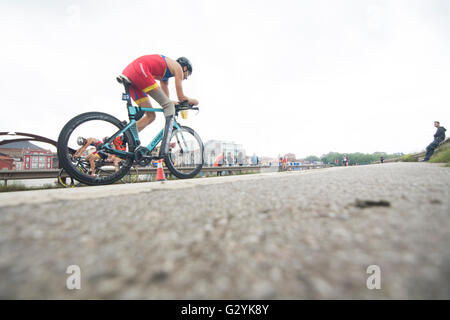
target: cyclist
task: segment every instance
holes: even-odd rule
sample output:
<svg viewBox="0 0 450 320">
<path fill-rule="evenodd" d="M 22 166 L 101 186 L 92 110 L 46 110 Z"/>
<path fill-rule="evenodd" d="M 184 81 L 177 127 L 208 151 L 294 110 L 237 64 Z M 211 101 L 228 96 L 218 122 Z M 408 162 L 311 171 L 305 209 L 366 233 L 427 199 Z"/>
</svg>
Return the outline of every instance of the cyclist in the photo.
<svg viewBox="0 0 450 320">
<path fill-rule="evenodd" d="M 184 57 L 173 60 L 163 55 L 153 54 L 151 55 L 145 55 L 138 58 L 129 64 L 122 72 L 133 84 L 129 87 L 131 97 L 139 107 L 148 108 L 152 108 L 148 95 L 160 104 L 163 109 L 166 120 L 166 125 L 171 124 L 175 111 L 174 102 L 169 99 L 169 95 L 168 82 L 169 78 L 174 77 L 177 97 L 179 102 L 188 101 L 189 104 L 198 105 L 198 100 L 186 96 L 183 91 L 182 84 L 182 80 L 186 80 L 192 73 L 192 65 L 188 59 Z M 139 132 L 152 122 L 156 117 L 154 112 L 145 112 L 144 116 L 137 121 L 137 126 Z M 169 130 L 164 130 L 165 137 Z M 160 88 L 158 85 L 155 80 L 159 80 Z"/>
<path fill-rule="evenodd" d="M 86 160 L 89 161 L 91 169 L 91 176 L 95 176 L 95 160 L 101 159 L 105 162 L 109 162 L 113 163 L 116 173 L 119 169 L 119 163 L 123 160 L 118 157 L 101 151 L 97 151 L 90 153 L 86 156 Z M 77 137 L 77 144 L 82 147 L 74 153 L 73 158 L 80 157 L 86 150 L 90 146 L 96 147 L 103 142 L 93 137 L 89 138 Z M 113 148 L 119 150 L 126 151 L 123 141 L 121 137 L 117 137 L 113 142 Z M 102 140 L 104 141 L 109 138 L 106 137 Z"/>
<path fill-rule="evenodd" d="M 288 169 L 288 161 L 286 157 L 283 157 L 282 160 L 282 171 L 287 171 Z"/>
<path fill-rule="evenodd" d="M 77 158 L 82 156 L 90 145 L 95 147 L 102 143 L 101 141 L 95 138 L 88 138 L 78 137 L 77 140 L 77 144 L 82 147 L 80 148 L 73 154 L 73 158 Z"/>
</svg>

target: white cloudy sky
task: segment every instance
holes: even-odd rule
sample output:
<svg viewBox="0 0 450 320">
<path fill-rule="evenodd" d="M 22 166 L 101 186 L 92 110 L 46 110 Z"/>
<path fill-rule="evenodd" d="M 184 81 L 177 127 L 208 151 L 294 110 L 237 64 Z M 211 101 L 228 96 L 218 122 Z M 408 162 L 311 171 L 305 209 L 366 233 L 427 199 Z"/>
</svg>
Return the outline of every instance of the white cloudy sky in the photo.
<svg viewBox="0 0 450 320">
<path fill-rule="evenodd" d="M 0 104 L 1 108 L 0 131 L 24 131 L 56 139 L 62 126 L 76 114 L 93 110 L 108 112 L 124 120 L 127 112 L 120 98 L 122 89 L 114 78 L 130 62 L 140 55 L 158 53 L 174 58 L 184 55 L 192 61 L 194 68 L 193 76 L 184 83 L 185 93 L 200 100 L 201 112 L 196 116 L 191 114 L 185 124 L 194 127 L 203 139 L 220 139 L 243 144 L 249 154 L 272 156 L 291 152 L 300 157 L 314 154 L 319 156 L 330 151 L 343 152 L 409 152 L 422 150 L 430 142 L 435 131 L 433 120 L 440 120 L 442 125 L 450 127 L 450 22 L 450 2 L 446 0 L 354 0 L 289 1 L 235 0 L 221 1 L 208 0 L 94 1 L 51 1 L 1 0 L 0 5 Z M 143 139 L 149 141 L 163 121 L 160 114 L 155 126 L 143 131 Z M 177 96 L 171 83 L 173 100 Z"/>
</svg>

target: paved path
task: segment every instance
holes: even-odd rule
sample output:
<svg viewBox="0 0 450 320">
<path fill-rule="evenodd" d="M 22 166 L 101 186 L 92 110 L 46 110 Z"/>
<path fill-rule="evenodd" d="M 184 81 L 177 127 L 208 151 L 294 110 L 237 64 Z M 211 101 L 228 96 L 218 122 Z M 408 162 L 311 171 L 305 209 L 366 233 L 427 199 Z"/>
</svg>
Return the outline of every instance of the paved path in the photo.
<svg viewBox="0 0 450 320">
<path fill-rule="evenodd" d="M 0 298 L 77 299 L 81 298 L 144 299 L 367 299 L 450 298 L 450 168 L 428 163 L 394 163 L 380 165 L 314 170 L 298 173 L 291 172 L 172 181 L 168 182 L 23 192 L 0 194 Z M 66 284 L 68 265 L 78 265 L 81 269 L 81 290 L 67 290 Z M 381 289 L 367 290 L 367 268 L 375 264 L 381 269 Z M 390 206 L 360 206 L 358 200 L 386 201 Z"/>
</svg>

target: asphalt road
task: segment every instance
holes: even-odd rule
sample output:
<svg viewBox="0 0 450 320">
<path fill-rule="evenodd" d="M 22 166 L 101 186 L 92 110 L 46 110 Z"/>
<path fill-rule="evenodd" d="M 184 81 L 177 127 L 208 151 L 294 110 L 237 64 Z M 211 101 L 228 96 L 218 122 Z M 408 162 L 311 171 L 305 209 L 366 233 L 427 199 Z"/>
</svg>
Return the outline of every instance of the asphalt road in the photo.
<svg viewBox="0 0 450 320">
<path fill-rule="evenodd" d="M 210 178 L 99 187 L 9 193 L 0 195 L 0 299 L 93 299 L 417 299 L 450 299 L 450 168 L 428 163 L 391 163 L 377 165 L 293 172 Z M 81 290 L 70 290 L 66 288 L 67 267 L 76 264 L 81 270 Z M 378 266 L 380 273 L 380 289 L 367 289 L 368 266 Z"/>
</svg>

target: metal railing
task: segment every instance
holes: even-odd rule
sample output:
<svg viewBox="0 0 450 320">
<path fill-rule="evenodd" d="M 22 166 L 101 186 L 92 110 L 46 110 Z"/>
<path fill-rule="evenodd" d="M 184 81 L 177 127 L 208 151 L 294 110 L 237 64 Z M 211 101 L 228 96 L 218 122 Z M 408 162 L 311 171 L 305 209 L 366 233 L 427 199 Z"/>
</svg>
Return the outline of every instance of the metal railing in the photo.
<svg viewBox="0 0 450 320">
<path fill-rule="evenodd" d="M 45 170 L 4 170 L 0 171 L 0 180 L 4 180 L 6 185 L 8 180 L 44 179 L 58 178 L 59 169 Z M 280 171 L 280 167 L 263 165 L 259 166 L 230 166 L 208 167 L 203 167 L 201 171 L 202 173 L 221 172 L 225 172 L 229 171 L 234 172 L 258 172 Z M 328 165 L 320 164 L 322 165 L 314 164 L 304 164 L 306 165 L 287 166 L 287 170 L 308 170 L 328 167 Z M 137 167 L 139 175 L 156 174 L 157 168 L 145 167 Z M 164 170 L 165 174 L 170 174 L 170 172 L 165 166 Z"/>
</svg>

